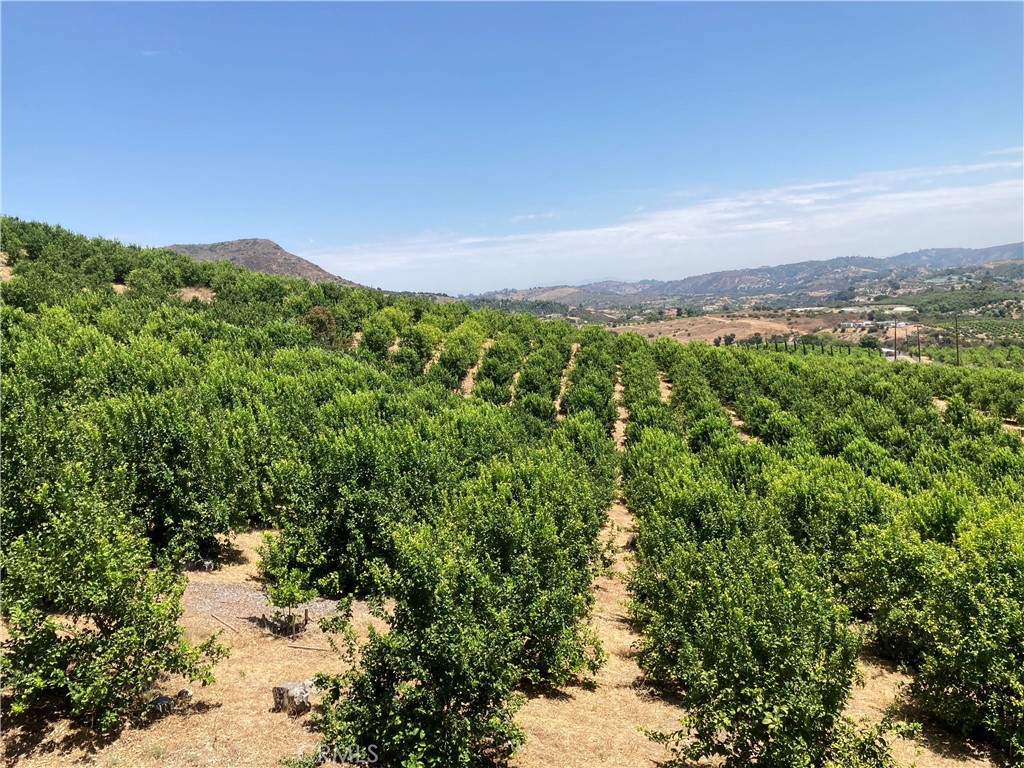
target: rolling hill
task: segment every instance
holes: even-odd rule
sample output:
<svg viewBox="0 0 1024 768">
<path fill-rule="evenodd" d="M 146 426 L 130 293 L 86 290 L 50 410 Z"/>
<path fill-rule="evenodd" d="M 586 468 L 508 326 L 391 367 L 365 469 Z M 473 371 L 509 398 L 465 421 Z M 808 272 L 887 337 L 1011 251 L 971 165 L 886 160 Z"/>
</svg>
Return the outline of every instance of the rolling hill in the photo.
<svg viewBox="0 0 1024 768">
<path fill-rule="evenodd" d="M 304 278 L 313 282 L 324 281 L 354 286 L 358 284 L 328 272 L 314 263 L 286 251 L 279 244 L 267 239 L 240 239 L 208 244 L 178 244 L 165 246 L 170 250 L 191 256 L 196 259 L 206 261 L 228 260 L 234 264 L 258 271 L 279 275 Z"/>
<path fill-rule="evenodd" d="M 508 289 L 483 294 L 482 298 L 524 301 L 553 300 L 575 305 L 603 306 L 671 299 L 709 298 L 825 294 L 851 289 L 865 293 L 875 292 L 893 281 L 925 281 L 945 270 L 992 272 L 990 267 L 1024 259 L 1024 242 L 979 249 L 957 248 L 929 249 L 886 258 L 846 257 L 709 273 L 670 281 L 646 280 L 631 282 L 608 280 L 580 285 L 545 286 L 522 290 Z"/>
</svg>

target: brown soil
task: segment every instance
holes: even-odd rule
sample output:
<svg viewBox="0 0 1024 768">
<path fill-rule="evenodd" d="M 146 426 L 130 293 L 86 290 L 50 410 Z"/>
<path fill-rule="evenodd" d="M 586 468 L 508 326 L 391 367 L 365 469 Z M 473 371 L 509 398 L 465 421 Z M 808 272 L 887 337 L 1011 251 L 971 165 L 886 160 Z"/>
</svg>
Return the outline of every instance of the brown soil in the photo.
<svg viewBox="0 0 1024 768">
<path fill-rule="evenodd" d="M 745 424 L 743 420 L 741 420 L 733 409 L 724 406 L 729 416 L 730 421 L 735 429 L 740 440 L 744 442 L 753 441 L 759 440 L 744 430 Z"/>
<path fill-rule="evenodd" d="M 672 390 L 672 383 L 666 379 L 666 377 L 659 372 L 659 392 L 662 402 L 669 403 L 670 401 Z"/>
<path fill-rule="evenodd" d="M 523 368 L 525 365 L 525 359 L 523 365 L 514 374 L 510 386 L 510 401 L 515 401 L 515 397 L 518 384 Z"/>
<path fill-rule="evenodd" d="M 434 351 L 431 357 L 426 363 L 423 371 L 423 375 L 427 374 L 432 366 L 438 361 L 443 349 L 443 341 Z"/>
<path fill-rule="evenodd" d="M 353 331 L 352 337 L 349 349 L 357 349 L 361 341 L 362 335 L 362 331 Z"/>
<path fill-rule="evenodd" d="M 0 281 L 9 281 L 12 277 L 12 270 L 7 261 L 8 258 L 6 253 L 0 252 Z"/>
<path fill-rule="evenodd" d="M 111 287 L 114 292 L 119 295 L 126 293 L 129 289 L 125 284 L 117 283 L 111 283 Z"/>
<path fill-rule="evenodd" d="M 201 286 L 188 286 L 177 289 L 176 293 L 182 300 L 189 303 L 193 298 L 205 303 L 211 303 L 215 297 L 215 293 L 209 288 Z"/>
<path fill-rule="evenodd" d="M 487 351 L 494 342 L 494 339 L 487 339 L 484 343 L 477 361 L 469 370 L 463 380 L 460 388 L 463 395 L 466 396 L 470 395 L 474 386 L 476 373 L 480 366 Z"/>
<path fill-rule="evenodd" d="M 628 418 L 628 412 L 622 403 L 622 397 L 623 387 L 621 383 L 621 371 L 618 372 L 614 388 L 614 396 L 617 406 L 617 416 L 613 430 L 613 437 L 615 444 L 616 450 L 621 451 L 625 450 L 626 434 L 626 426 Z"/>
<path fill-rule="evenodd" d="M 561 403 L 567 387 L 568 377 L 574 366 L 576 355 L 580 347 L 579 343 L 572 343 L 569 359 L 561 375 L 559 392 L 555 402 L 556 418 L 560 420 L 563 416 L 561 413 Z"/>
</svg>

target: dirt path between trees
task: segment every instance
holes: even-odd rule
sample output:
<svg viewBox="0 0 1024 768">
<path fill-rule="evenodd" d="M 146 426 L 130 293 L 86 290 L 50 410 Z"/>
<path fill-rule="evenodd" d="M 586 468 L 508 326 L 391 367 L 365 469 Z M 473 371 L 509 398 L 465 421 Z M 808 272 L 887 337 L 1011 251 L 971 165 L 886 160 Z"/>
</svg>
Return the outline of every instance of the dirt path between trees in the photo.
<svg viewBox="0 0 1024 768">
<path fill-rule="evenodd" d="M 737 414 L 734 410 L 726 406 L 723 406 L 727 412 L 732 426 L 736 429 L 739 439 L 744 442 L 755 441 L 758 439 L 745 431 L 745 423 Z"/>
<path fill-rule="evenodd" d="M 493 344 L 496 339 L 490 338 L 483 343 L 481 351 L 477 361 L 468 371 L 461 384 L 461 391 L 464 396 L 470 396 L 474 385 L 477 372 L 482 363 L 487 351 Z"/>
<path fill-rule="evenodd" d="M 667 404 L 670 402 L 672 390 L 672 383 L 660 372 L 658 373 L 659 381 L 659 393 L 662 402 Z"/>
<path fill-rule="evenodd" d="M 526 735 L 526 743 L 511 763 L 519 768 L 589 768 L 594 765 L 612 768 L 636 768 L 655 765 L 672 757 L 668 749 L 649 740 L 640 728 L 671 731 L 679 727 L 680 710 L 652 694 L 644 684 L 641 672 L 633 656 L 632 645 L 638 638 L 627 623 L 625 606 L 628 596 L 625 579 L 633 557 L 627 543 L 635 528 L 635 519 L 619 499 L 612 505 L 603 537 L 613 545 L 614 559 L 608 571 L 595 579 L 593 624 L 608 658 L 592 681 L 565 687 L 552 695 L 532 697 L 516 716 Z M 618 449 L 623 450 L 627 411 L 621 404 L 621 384 L 615 389 L 619 410 L 614 432 Z"/>
<path fill-rule="evenodd" d="M 568 382 L 568 377 L 575 364 L 575 359 L 580 347 L 580 343 L 573 343 L 571 347 L 570 355 L 566 365 L 562 372 L 559 392 L 555 403 L 556 419 L 560 420 L 564 417 L 561 413 L 561 406 L 562 400 L 565 394 Z"/>
</svg>

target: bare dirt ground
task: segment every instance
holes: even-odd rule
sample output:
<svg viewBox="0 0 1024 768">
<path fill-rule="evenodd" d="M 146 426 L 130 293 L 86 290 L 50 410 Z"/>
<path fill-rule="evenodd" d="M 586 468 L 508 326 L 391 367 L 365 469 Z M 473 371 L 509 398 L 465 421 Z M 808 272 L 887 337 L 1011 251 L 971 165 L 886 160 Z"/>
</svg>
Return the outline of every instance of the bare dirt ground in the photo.
<svg viewBox="0 0 1024 768">
<path fill-rule="evenodd" d="M 201 286 L 187 286 L 177 289 L 176 293 L 182 301 L 189 302 L 194 298 L 205 303 L 211 303 L 215 297 L 215 293 L 209 288 Z"/>
<path fill-rule="evenodd" d="M 475 381 L 476 374 L 480 366 L 487 351 L 496 340 L 489 338 L 484 343 L 476 363 L 468 371 L 461 384 L 461 391 L 464 396 L 468 396 L 471 394 Z"/>
<path fill-rule="evenodd" d="M 126 293 L 129 289 L 127 285 L 120 283 L 111 283 L 111 287 L 114 292 L 119 295 Z"/>
<path fill-rule="evenodd" d="M 6 253 L 0 252 L 0 281 L 9 281 L 12 277 L 12 268 L 8 266 L 8 258 Z"/>
<path fill-rule="evenodd" d="M 579 343 L 573 343 L 571 347 L 570 355 L 566 365 L 561 375 L 559 392 L 554 404 L 556 413 L 556 419 L 562 419 L 561 408 L 561 403 L 565 393 L 568 381 L 568 377 L 574 366 L 576 356 L 580 347 Z"/>
<path fill-rule="evenodd" d="M 526 734 L 526 744 L 512 762 L 516 768 L 587 768 L 594 766 L 625 768 L 659 764 L 671 757 L 667 749 L 649 740 L 639 728 L 669 732 L 678 728 L 682 711 L 647 688 L 631 650 L 638 637 L 628 625 L 624 608 L 628 597 L 625 581 L 632 556 L 626 544 L 636 522 L 620 500 L 610 510 L 605 535 L 613 540 L 615 559 L 608 573 L 595 579 L 594 625 L 609 659 L 590 685 L 583 684 L 562 689 L 555 695 L 532 697 L 516 717 Z M 986 750 L 926 723 L 918 739 L 892 738 L 893 754 L 900 766 L 922 768 L 990 768 L 998 764 Z M 855 687 L 845 712 L 852 718 L 877 724 L 897 697 L 902 701 L 902 687 L 910 680 L 889 663 L 865 654 L 858 665 L 864 685 Z M 629 415 L 621 405 L 614 433 L 618 450 L 624 447 L 624 424 Z M 621 386 L 616 385 L 616 399 L 621 403 Z M 907 718 L 915 717 L 903 706 Z"/>
<path fill-rule="evenodd" d="M 606 535 L 614 537 L 616 560 L 609 573 L 596 579 L 594 585 L 596 601 L 593 622 L 608 658 L 591 683 L 566 687 L 555 694 L 531 698 L 516 717 L 526 734 L 526 743 L 511 763 L 518 768 L 588 768 L 595 766 L 630 768 L 655 765 L 671 757 L 667 749 L 649 740 L 639 727 L 670 731 L 677 729 L 680 711 L 648 690 L 630 649 L 637 637 L 628 626 L 624 605 L 628 597 L 624 577 L 629 556 L 625 544 L 633 525 L 632 517 L 622 504 L 617 502 L 610 511 Z"/>
<path fill-rule="evenodd" d="M 614 396 L 617 406 L 617 417 L 614 425 L 613 434 L 616 450 L 621 451 L 625 450 L 626 432 L 626 426 L 628 418 L 628 411 L 622 404 L 622 399 L 623 387 L 621 383 L 621 370 L 618 370 L 616 381 L 614 387 Z"/>
<path fill-rule="evenodd" d="M 345 662 L 332 652 L 294 647 L 329 648 L 328 640 L 312 620 L 331 611 L 333 604 L 320 600 L 307 604 L 312 621 L 307 629 L 294 638 L 277 637 L 258 626 L 260 616 L 271 612 L 256 576 L 257 549 L 262 533 L 256 532 L 237 536 L 238 557 L 213 573 L 191 572 L 184 598 L 185 611 L 181 621 L 190 640 L 198 641 L 221 630 L 220 642 L 230 647 L 230 656 L 215 667 L 216 682 L 208 687 L 190 686 L 182 679 L 161 680 L 158 692 L 172 696 L 184 686 L 194 691 L 192 703 L 164 717 L 130 726 L 108 744 L 73 730 L 67 720 L 25 722 L 34 732 L 9 719 L 4 723 L 4 763 L 34 768 L 84 764 L 110 768 L 172 768 L 202 766 L 249 768 L 277 766 L 282 758 L 298 756 L 298 752 L 315 748 L 318 736 L 307 728 L 308 715 L 296 718 L 272 711 L 271 687 L 280 682 L 305 680 L 318 672 L 344 672 Z M 354 624 L 362 635 L 374 620 L 363 604 L 353 607 Z M 215 616 L 234 628 L 227 629 Z"/>
<path fill-rule="evenodd" d="M 662 403 L 669 403 L 671 398 L 672 386 L 671 382 L 661 373 L 659 371 L 659 392 Z"/>
<path fill-rule="evenodd" d="M 190 640 L 199 641 L 217 631 L 232 653 L 215 668 L 216 682 L 209 687 L 193 687 L 194 700 L 166 716 L 130 725 L 115 739 L 104 741 L 72 728 L 70 721 L 39 716 L 20 720 L 4 717 L 3 763 L 31 768 L 85 765 L 103 768 L 257 768 L 277 766 L 280 760 L 315 748 L 318 738 L 309 728 L 309 715 L 294 718 L 272 711 L 271 687 L 278 682 L 306 680 L 317 672 L 340 673 L 347 664 L 328 649 L 328 640 L 314 622 L 297 638 L 276 637 L 260 626 L 260 617 L 271 613 L 259 582 L 257 549 L 263 532 L 240 533 L 233 541 L 239 552 L 217 571 L 190 573 L 181 622 Z M 518 768 L 633 768 L 656 765 L 670 757 L 667 749 L 650 741 L 640 729 L 675 731 L 682 711 L 646 687 L 631 650 L 637 636 L 626 621 L 626 577 L 633 557 L 627 543 L 636 522 L 620 500 L 611 507 L 604 535 L 611 542 L 614 559 L 609 569 L 594 580 L 595 607 L 592 622 L 609 658 L 594 678 L 545 695 L 533 695 L 516 716 L 526 735 L 526 744 L 511 762 Z M 893 752 L 900 766 L 923 768 L 984 768 L 1010 764 L 982 748 L 927 724 L 918 739 L 894 739 Z M 908 680 L 890 663 L 865 655 L 859 664 L 865 685 L 855 689 L 846 711 L 851 717 L 877 722 Z M 384 629 L 361 602 L 353 607 L 354 626 L 363 638 L 371 625 Z M 316 600 L 298 609 L 300 614 L 308 608 L 312 621 L 333 609 L 328 601 Z M 180 679 L 162 679 L 157 692 L 172 696 L 188 683 Z M 620 404 L 616 444 L 621 450 L 627 411 Z"/>
<path fill-rule="evenodd" d="M 427 374 L 432 366 L 438 361 L 443 349 L 443 342 L 441 342 L 434 351 L 431 357 L 424 366 L 423 375 Z"/>
<path fill-rule="evenodd" d="M 744 442 L 755 441 L 759 439 L 751 435 L 744 429 L 745 425 L 744 421 L 740 419 L 735 411 L 727 406 L 724 406 L 729 416 L 732 426 L 736 429 L 739 439 Z"/>
</svg>

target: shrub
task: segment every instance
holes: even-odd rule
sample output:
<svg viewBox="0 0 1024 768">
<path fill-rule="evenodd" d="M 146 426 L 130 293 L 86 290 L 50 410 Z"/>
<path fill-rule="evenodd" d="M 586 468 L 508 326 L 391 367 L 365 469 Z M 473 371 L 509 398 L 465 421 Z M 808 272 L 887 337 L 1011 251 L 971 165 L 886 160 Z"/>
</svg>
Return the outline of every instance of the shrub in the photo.
<svg viewBox="0 0 1024 768">
<path fill-rule="evenodd" d="M 644 630 L 638 658 L 644 672 L 677 690 L 686 713 L 681 731 L 656 736 L 683 759 L 725 757 L 725 766 L 818 766 L 823 762 L 837 736 L 841 713 L 851 686 L 860 641 L 849 628 L 849 613 L 833 601 L 811 558 L 798 553 L 791 544 L 771 544 L 764 533 L 753 536 L 678 545 L 659 567 L 660 593 L 645 603 L 634 605 L 633 614 Z"/>
<path fill-rule="evenodd" d="M 88 717 L 102 730 L 112 729 L 140 706 L 143 697 L 160 675 L 171 672 L 205 684 L 212 682 L 212 664 L 227 653 L 212 637 L 195 647 L 186 641 L 178 623 L 185 581 L 166 567 L 151 568 L 148 545 L 132 521 L 105 506 L 95 495 L 79 488 L 45 525 L 10 542 L 4 557 L 5 587 L 4 609 L 11 630 L 3 661 L 4 680 L 15 690 L 12 711 L 16 713 L 43 697 L 56 695 L 66 701 L 72 715 Z"/>
<path fill-rule="evenodd" d="M 922 609 L 925 638 L 911 692 L 926 710 L 963 732 L 979 731 L 987 734 L 1018 759 L 1024 759 L 1024 520 L 1019 512 L 1008 512 L 964 531 L 929 578 Z"/>
<path fill-rule="evenodd" d="M 319 676 L 316 683 L 326 692 L 313 720 L 324 736 L 321 751 L 376 746 L 384 765 L 452 767 L 474 765 L 482 753 L 510 754 L 524 739 L 512 718 L 520 700 L 512 695 L 520 673 L 514 659 L 519 644 L 511 631 L 513 618 L 501 595 L 501 584 L 489 578 L 478 562 L 467 556 L 464 533 L 450 528 L 420 525 L 396 534 L 397 568 L 379 578 L 396 601 L 392 615 L 383 614 L 391 627 L 387 635 L 372 631 L 361 651 L 358 665 L 340 677 Z"/>
</svg>

